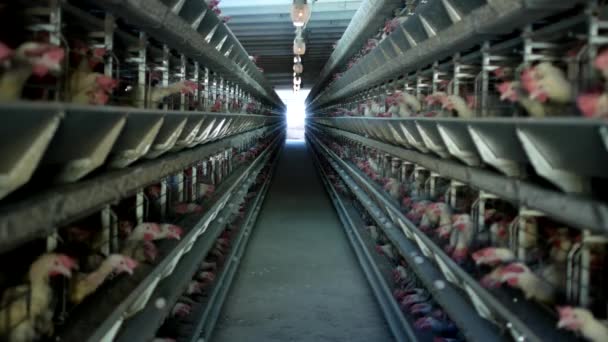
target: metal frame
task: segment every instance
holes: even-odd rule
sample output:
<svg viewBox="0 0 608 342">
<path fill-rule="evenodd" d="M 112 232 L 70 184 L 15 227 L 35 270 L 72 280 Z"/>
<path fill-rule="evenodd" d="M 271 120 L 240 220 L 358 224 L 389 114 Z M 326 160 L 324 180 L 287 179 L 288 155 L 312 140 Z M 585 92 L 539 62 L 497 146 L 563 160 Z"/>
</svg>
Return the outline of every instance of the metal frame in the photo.
<svg viewBox="0 0 608 342">
<path fill-rule="evenodd" d="M 46 236 L 59 226 L 97 209 L 161 178 L 176 172 L 200 160 L 203 156 L 212 154 L 221 148 L 228 148 L 244 141 L 283 129 L 282 119 L 278 117 L 243 115 L 208 114 L 193 112 L 168 112 L 106 107 L 77 107 L 60 105 L 26 103 L 12 106 L 4 105 L 3 109 L 13 114 L 4 116 L 7 121 L 5 138 L 33 136 L 32 144 L 17 146 L 7 144 L 12 149 L 5 151 L 5 156 L 15 155 L 20 158 L 6 158 L 5 162 L 18 161 L 30 155 L 39 157 L 27 159 L 27 174 L 32 175 L 38 167 L 49 165 L 63 165 L 66 170 L 74 170 L 68 166 L 79 159 L 61 151 L 77 151 L 72 141 L 81 141 L 79 146 L 90 147 L 98 143 L 102 148 L 93 148 L 78 155 L 81 159 L 88 156 L 86 152 L 105 155 L 90 158 L 103 162 L 114 146 L 120 145 L 120 140 L 129 141 L 126 137 L 131 136 L 133 140 L 157 141 L 183 128 L 189 118 L 207 118 L 205 127 L 193 140 L 205 145 L 177 153 L 173 153 L 126 168 L 108 171 L 72 185 L 68 184 L 52 187 L 35 195 L 0 207 L 0 251 L 6 251 L 32 239 Z M 162 122 L 162 128 L 147 127 L 158 130 L 156 139 L 149 140 L 149 135 L 140 133 L 148 121 Z M 110 139 L 99 138 L 104 121 L 115 143 L 108 146 Z M 94 124 L 81 120 L 84 116 L 100 118 Z M 14 123 L 24 122 L 19 126 L 8 124 L 13 117 L 19 117 Z M 47 127 L 42 132 L 50 132 L 45 135 L 30 127 Z M 22 185 L 28 179 L 17 178 Z M 39 146 L 41 141 L 49 147 L 43 148 Z M 134 125 L 124 125 L 132 120 Z M 94 141 L 85 144 L 90 138 Z M 56 134 L 52 140 L 50 134 Z"/>
<path fill-rule="evenodd" d="M 398 250 L 401 255 L 423 283 L 434 299 L 446 312 L 463 333 L 467 340 L 474 341 L 502 341 L 501 333 L 488 321 L 479 316 L 474 305 L 466 300 L 458 286 L 452 284 L 442 271 L 444 270 L 428 261 L 428 253 L 426 247 L 408 239 L 401 228 L 393 224 L 395 214 L 386 207 L 387 204 L 378 201 L 372 189 L 366 186 L 366 181 L 357 177 L 346 167 L 345 162 L 331 155 L 329 150 L 313 135 L 309 134 L 309 139 L 320 153 L 325 156 L 329 163 L 368 211 L 387 237 Z"/>
<path fill-rule="evenodd" d="M 505 34 L 533 21 L 571 8 L 585 1 L 577 0 L 557 3 L 550 0 L 531 1 L 525 0 L 513 0 L 501 1 L 489 0 L 481 2 L 450 0 L 428 2 L 426 6 L 420 6 L 412 16 L 402 24 L 400 29 L 394 32 L 341 77 L 309 102 L 309 106 L 316 110 L 389 80 L 452 55 L 454 51 L 462 51 L 495 37 Z M 468 2 L 475 6 L 467 6 Z M 456 12 L 453 8 L 459 8 Z"/>
<path fill-rule="evenodd" d="M 471 314 L 475 316 L 480 320 L 487 320 L 498 325 L 502 330 L 496 330 L 495 334 L 499 334 L 506 329 L 515 340 L 543 341 L 547 339 L 564 340 L 569 336 L 567 332 L 556 330 L 554 318 L 548 316 L 544 310 L 523 300 L 520 296 L 515 296 L 518 302 L 513 302 L 512 298 L 499 291 L 489 291 L 479 285 L 476 280 L 461 268 L 439 247 L 404 216 L 398 205 L 376 186 L 371 184 L 364 175 L 332 152 L 329 148 L 317 139 L 313 133 L 311 138 L 345 181 L 348 185 L 348 177 L 353 177 L 357 181 L 352 192 L 363 191 L 371 197 L 367 200 L 372 204 L 364 203 L 383 215 L 389 214 L 385 219 L 388 223 L 393 222 L 401 227 L 399 234 L 404 238 L 410 239 L 413 249 L 419 248 L 421 252 L 420 256 L 435 264 L 445 280 L 463 292 L 454 295 L 463 300 L 467 298 L 469 305 L 474 306 L 476 312 Z M 460 305 L 451 304 L 443 307 L 458 325 L 458 318 L 465 315 Z M 465 335 L 470 326 L 462 326 L 459 324 Z M 471 336 L 467 336 L 467 340 L 475 340 Z M 426 287 L 431 290 L 432 284 Z"/>
<path fill-rule="evenodd" d="M 282 147 L 279 147 L 278 151 L 274 160 L 269 162 L 271 166 L 271 171 L 264 184 L 253 202 L 236 239 L 226 263 L 220 275 L 216 278 L 216 282 L 207 302 L 200 314 L 199 319 L 191 333 L 185 340 L 193 342 L 200 341 L 201 338 L 206 341 L 210 340 L 216 323 L 239 266 L 258 216 L 271 183 L 272 178 Z M 251 178 L 250 181 L 252 184 L 255 178 Z"/>
<path fill-rule="evenodd" d="M 113 0 L 96 2 L 96 4 L 111 12 L 116 16 L 123 18 L 133 25 L 140 27 L 152 36 L 161 41 L 169 43 L 172 47 L 184 52 L 188 56 L 217 72 L 222 73 L 225 77 L 236 81 L 249 91 L 259 96 L 277 107 L 283 107 L 282 103 L 263 76 L 249 59 L 247 54 L 241 44 L 221 20 L 202 1 L 194 0 L 180 1 L 174 6 L 169 7 L 158 0 L 131 0 L 123 1 Z"/>
<path fill-rule="evenodd" d="M 267 162 L 273 150 L 280 146 L 282 134 L 276 134 L 270 146 L 240 173 L 234 173 L 221 185 L 217 196 L 203 216 L 182 238 L 178 243 L 168 243 L 163 246 L 163 259 L 151 267 L 140 267 L 133 276 L 134 280 L 128 278 L 111 283 L 106 290 L 115 295 L 111 297 L 98 293 L 89 300 L 89 305 L 78 309 L 89 313 L 81 312 L 77 315 L 72 315 L 58 336 L 65 341 L 90 341 L 113 340 L 126 318 L 142 313 L 150 315 L 150 310 L 142 311 L 147 307 L 152 307 L 156 304 L 150 301 L 161 280 L 171 275 L 184 256 L 191 250 L 193 245 L 201 236 L 206 240 L 208 235 L 204 234 L 212 221 L 217 218 L 219 212 L 236 192 L 239 185 L 244 183 L 256 169 Z M 162 318 L 171 308 L 166 306 L 159 317 L 155 312 L 156 322 L 149 331 L 155 331 L 162 322 Z M 168 302 L 177 300 L 176 292 L 173 292 Z M 176 287 L 171 291 L 181 291 L 184 287 Z"/>
<path fill-rule="evenodd" d="M 395 130 L 386 129 L 394 124 L 399 126 L 405 123 L 414 123 L 420 120 L 440 125 L 445 122 L 464 127 L 464 135 L 468 124 L 480 122 L 485 125 L 483 120 L 475 120 L 447 119 L 443 120 L 407 119 L 385 120 L 367 119 L 309 119 L 309 126 L 336 136 L 343 137 L 375 148 L 391 155 L 420 165 L 445 177 L 456 180 L 493 194 L 505 200 L 514 202 L 520 205 L 539 210 L 564 223 L 580 229 L 587 229 L 598 234 L 608 234 L 608 205 L 596 200 L 583 196 L 577 196 L 557 191 L 522 180 L 504 175 L 474 166 L 467 166 L 449 159 L 443 159 L 428 153 L 423 153 L 418 145 L 418 151 L 395 146 L 397 141 L 402 146 L 413 146 L 404 137 Z M 577 131 L 577 122 L 582 130 L 592 129 L 601 130 L 606 124 L 602 122 L 582 121 L 564 121 L 562 126 L 558 121 L 540 121 L 516 120 L 498 120 L 504 123 L 511 122 L 513 131 L 520 125 L 530 123 L 529 127 L 545 130 L 552 128 L 572 134 Z M 595 154 L 588 155 L 578 153 L 579 158 L 598 158 Z M 580 138 L 588 141 L 594 138 L 587 132 Z M 495 137 L 494 144 L 499 145 L 504 143 Z M 379 136 L 383 137 L 384 142 L 377 140 Z M 377 127 L 384 127 L 384 133 Z M 343 129 L 347 129 L 358 133 L 349 132 Z M 354 125 L 360 128 L 350 129 Z M 487 121 L 488 125 L 495 121 Z M 459 136 L 457 131 L 454 137 Z"/>
<path fill-rule="evenodd" d="M 238 190 L 230 191 L 232 195 L 227 203 L 204 231 L 203 238 L 198 239 L 176 267 L 173 273 L 161 281 L 150 298 L 145 308 L 140 313 L 124 322 L 114 341 L 151 340 L 168 315 L 174 305 L 182 294 L 195 271 L 199 268 L 200 262 L 204 259 L 215 242 L 226 226 L 226 219 L 242 199 L 245 194 L 255 181 L 256 177 L 264 166 L 276 162 L 276 157 L 273 162 L 267 159 L 281 147 L 277 146 L 271 149 L 262 162 L 256 164 L 255 169 L 246 174 L 245 181 L 238 186 Z M 265 190 L 258 194 L 243 224 L 244 228 L 240 231 L 230 255 L 227 260 L 233 261 L 236 257 L 235 253 L 243 236 L 248 237 L 247 230 L 251 229 L 256 220 L 259 209 L 259 204 L 265 196 Z M 225 274 L 230 266 L 226 264 L 221 276 L 217 278 L 215 287 L 219 287 Z M 165 300 L 165 306 L 161 309 L 157 308 L 155 304 L 157 300 Z M 266 190 L 270 178 L 265 183 Z"/>
</svg>

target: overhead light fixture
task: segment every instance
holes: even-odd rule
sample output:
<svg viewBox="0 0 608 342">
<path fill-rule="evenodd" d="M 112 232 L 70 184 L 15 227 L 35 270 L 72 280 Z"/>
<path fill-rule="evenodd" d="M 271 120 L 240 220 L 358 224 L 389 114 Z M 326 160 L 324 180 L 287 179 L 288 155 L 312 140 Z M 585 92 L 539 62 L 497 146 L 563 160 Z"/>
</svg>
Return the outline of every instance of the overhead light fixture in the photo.
<svg viewBox="0 0 608 342">
<path fill-rule="evenodd" d="M 303 72 L 303 65 L 300 63 L 296 63 L 295 65 L 294 63 L 293 70 L 294 72 L 300 74 Z"/>
<path fill-rule="evenodd" d="M 294 63 L 301 63 L 302 61 L 301 56 L 297 55 L 295 56 L 294 57 Z"/>
<path fill-rule="evenodd" d="M 306 51 L 306 46 L 304 38 L 297 36 L 294 40 L 293 51 L 295 55 L 304 55 Z"/>
<path fill-rule="evenodd" d="M 294 83 L 294 85 L 296 85 L 300 86 L 301 84 L 301 77 L 294 77 L 293 81 Z"/>
<path fill-rule="evenodd" d="M 306 2 L 306 0 L 294 0 L 291 11 L 291 16 L 293 23 L 295 27 L 303 27 L 309 20 L 311 16 L 311 11 L 310 7 Z"/>
</svg>

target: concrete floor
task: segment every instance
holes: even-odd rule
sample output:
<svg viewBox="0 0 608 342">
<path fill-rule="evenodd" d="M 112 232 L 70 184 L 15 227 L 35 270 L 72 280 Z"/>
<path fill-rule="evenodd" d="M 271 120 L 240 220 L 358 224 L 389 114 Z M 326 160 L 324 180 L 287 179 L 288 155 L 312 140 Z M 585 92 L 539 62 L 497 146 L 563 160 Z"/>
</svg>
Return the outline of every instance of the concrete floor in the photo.
<svg viewBox="0 0 608 342">
<path fill-rule="evenodd" d="M 310 153 L 304 143 L 288 143 L 282 153 L 276 173 L 238 273 L 225 305 L 212 340 L 216 342 L 271 341 L 392 341 L 392 337 L 342 228 L 339 220 L 315 170 Z"/>
</svg>

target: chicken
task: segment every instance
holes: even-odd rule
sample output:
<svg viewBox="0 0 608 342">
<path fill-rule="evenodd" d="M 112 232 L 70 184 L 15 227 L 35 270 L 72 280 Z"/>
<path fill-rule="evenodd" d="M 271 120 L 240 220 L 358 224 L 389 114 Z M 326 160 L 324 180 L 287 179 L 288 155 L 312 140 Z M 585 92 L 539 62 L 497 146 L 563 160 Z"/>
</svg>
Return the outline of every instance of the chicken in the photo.
<svg viewBox="0 0 608 342">
<path fill-rule="evenodd" d="M 543 62 L 530 69 L 523 70 L 522 81 L 525 87 L 528 91 L 532 100 L 537 100 L 542 103 L 550 100 L 551 101 L 562 104 L 568 103 L 573 100 L 574 92 L 572 86 L 566 77 L 564 71 L 548 62 Z"/>
<path fill-rule="evenodd" d="M 153 261 L 157 255 L 157 251 L 155 245 L 151 242 L 156 239 L 162 232 L 158 224 L 152 223 L 143 223 L 136 226 L 125 242 L 121 250 L 121 254 L 132 258 L 140 262 L 149 261 Z"/>
<path fill-rule="evenodd" d="M 198 88 L 197 84 L 189 80 L 185 80 L 171 84 L 165 87 L 159 86 L 154 87 L 150 90 L 149 99 L 150 103 L 154 104 L 158 104 L 165 98 L 171 95 L 180 93 L 187 94 L 191 94 L 195 92 Z"/>
<path fill-rule="evenodd" d="M 442 102 L 442 108 L 452 111 L 455 111 L 458 117 L 465 118 L 471 118 L 475 116 L 475 112 L 473 111 L 473 107 L 474 103 L 470 100 L 466 101 L 461 97 L 457 95 L 450 95 Z"/>
<path fill-rule="evenodd" d="M 522 290 L 526 299 L 533 299 L 543 303 L 553 303 L 556 293 L 555 287 L 530 270 L 524 263 L 512 263 L 502 269 L 500 273 L 501 282 L 505 282 L 510 286 Z"/>
<path fill-rule="evenodd" d="M 155 236 L 154 240 L 169 239 L 180 240 L 183 233 L 183 229 L 180 227 L 175 225 L 169 224 L 160 224 L 159 229 L 160 227 L 160 233 Z"/>
<path fill-rule="evenodd" d="M 377 245 L 376 247 L 376 251 L 381 254 L 394 261 L 397 260 L 397 252 L 396 252 L 391 244 L 386 244 L 382 245 Z"/>
<path fill-rule="evenodd" d="M 85 104 L 97 104 L 102 105 L 107 103 L 109 99 L 109 95 L 118 84 L 118 82 L 110 77 L 94 71 L 95 67 L 103 62 L 103 58 L 106 53 L 106 49 L 100 48 L 90 50 L 81 42 L 75 42 L 76 47 L 73 51 L 77 55 L 73 59 L 78 61 L 78 65 L 70 74 L 68 80 L 68 91 L 67 100 L 74 103 Z"/>
<path fill-rule="evenodd" d="M 434 228 L 438 225 L 441 226 L 451 225 L 451 213 L 452 211 L 448 204 L 441 202 L 437 202 L 431 204 L 426 207 L 423 215 L 420 222 L 419 228 L 424 231 Z"/>
<path fill-rule="evenodd" d="M 201 196 L 206 197 L 210 197 L 214 194 L 215 190 L 215 185 L 211 184 L 199 183 L 198 185 L 199 193 Z"/>
<path fill-rule="evenodd" d="M 427 316 L 419 319 L 415 321 L 414 326 L 416 329 L 423 330 L 431 330 L 435 334 L 443 335 L 444 334 L 455 334 L 458 330 L 454 323 L 448 320 L 441 320 L 437 318 L 431 316 Z"/>
<path fill-rule="evenodd" d="M 596 93 L 587 93 L 579 95 L 576 101 L 578 108 L 583 115 L 584 116 L 590 118 L 608 118 L 608 95 L 606 92 Z"/>
<path fill-rule="evenodd" d="M 36 340 L 42 334 L 51 336 L 53 332 L 52 317 L 54 309 L 51 307 L 53 294 L 49 283 L 50 277 L 59 275 L 69 278 L 72 274 L 72 270 L 77 268 L 76 261 L 64 254 L 47 253 L 41 256 L 31 264 L 28 274 L 29 284 L 10 288 L 4 291 L 0 305 L 0 336 L 6 336 L 10 342 L 24 342 Z"/>
<path fill-rule="evenodd" d="M 60 72 L 62 62 L 65 56 L 64 49 L 56 46 L 42 43 L 32 42 L 27 42 L 20 45 L 14 52 L 4 45 L 0 46 L 0 61 L 9 65 L 9 69 L 4 71 L 0 79 L 0 101 L 14 101 L 19 99 L 27 80 L 33 75 L 39 77 L 43 77 L 47 75 L 51 72 Z"/>
<path fill-rule="evenodd" d="M 504 247 L 508 246 L 509 240 L 509 227 L 511 223 L 509 219 L 505 219 L 498 221 L 491 224 L 489 229 L 490 231 L 490 240 L 492 245 L 499 247 Z"/>
<path fill-rule="evenodd" d="M 567 306 L 558 308 L 559 320 L 557 324 L 557 328 L 564 329 L 579 333 L 591 342 L 608 342 L 608 324 L 604 321 L 600 321 L 594 317 L 594 315 L 588 310 L 584 308 L 579 308 Z"/>
<path fill-rule="evenodd" d="M 537 219 L 534 217 L 519 218 L 519 224 L 518 247 L 528 249 L 536 246 L 538 237 L 538 226 Z"/>
<path fill-rule="evenodd" d="M 215 279 L 215 273 L 208 271 L 205 271 L 198 273 L 196 277 L 198 279 L 204 283 L 209 283 L 214 281 Z"/>
<path fill-rule="evenodd" d="M 567 228 L 560 228 L 549 238 L 548 242 L 550 243 L 551 247 L 549 251 L 549 258 L 554 262 L 559 264 L 563 264 L 567 261 L 568 255 L 573 244 L 573 240 L 569 237 Z"/>
<path fill-rule="evenodd" d="M 180 318 L 184 318 L 190 315 L 192 311 L 192 306 L 184 303 L 180 302 L 176 303 L 171 312 L 171 316 Z"/>
<path fill-rule="evenodd" d="M 497 90 L 501 93 L 500 100 L 507 100 L 511 102 L 516 102 L 522 106 L 530 116 L 535 117 L 544 117 L 549 116 L 545 106 L 541 102 L 531 99 L 524 95 L 522 91 L 522 87 L 520 82 L 513 82 L 507 81 L 497 85 Z"/>
<path fill-rule="evenodd" d="M 77 273 L 70 284 L 70 293 L 69 298 L 71 302 L 78 304 L 97 289 L 111 273 L 127 273 L 131 275 L 137 266 L 137 262 L 131 258 L 118 254 L 112 254 L 104 260 L 104 261 L 98 269 L 91 273 L 87 274 Z"/>
<path fill-rule="evenodd" d="M 386 190 L 393 199 L 398 200 L 403 194 L 403 189 L 401 185 L 397 179 L 393 178 L 388 178 L 388 179 L 384 186 L 384 190 Z"/>
<path fill-rule="evenodd" d="M 469 214 L 462 214 L 460 215 L 454 215 L 452 222 L 453 229 L 450 242 L 449 249 L 454 249 L 451 253 L 453 259 L 457 262 L 463 262 L 468 254 L 468 248 L 472 241 L 475 229 Z"/>
<path fill-rule="evenodd" d="M 213 271 L 217 270 L 217 263 L 216 263 L 212 261 L 203 261 L 201 264 L 201 265 L 200 269 L 204 271 Z"/>
<path fill-rule="evenodd" d="M 370 235 L 375 242 L 381 244 L 387 243 L 386 239 L 382 233 L 382 231 L 375 226 L 366 226 L 366 228 L 370 234 Z"/>
<path fill-rule="evenodd" d="M 608 49 L 605 49 L 597 55 L 593 62 L 593 66 L 600 71 L 604 79 L 608 80 Z"/>
<path fill-rule="evenodd" d="M 419 100 L 415 96 L 408 93 L 404 91 L 403 92 L 399 91 L 401 92 L 396 92 L 395 96 L 395 100 L 398 106 L 399 110 L 397 114 L 401 117 L 408 117 L 418 113 L 421 111 L 421 104 Z"/>
<path fill-rule="evenodd" d="M 503 263 L 511 262 L 515 260 L 515 254 L 510 249 L 506 248 L 501 248 L 490 247 L 479 250 L 472 254 L 473 259 L 477 265 L 489 265 L 493 266 L 498 264 Z"/>
<path fill-rule="evenodd" d="M 201 282 L 195 281 L 197 280 L 191 280 L 186 289 L 185 294 L 190 295 L 192 295 L 201 294 L 205 286 L 205 284 Z"/>
</svg>

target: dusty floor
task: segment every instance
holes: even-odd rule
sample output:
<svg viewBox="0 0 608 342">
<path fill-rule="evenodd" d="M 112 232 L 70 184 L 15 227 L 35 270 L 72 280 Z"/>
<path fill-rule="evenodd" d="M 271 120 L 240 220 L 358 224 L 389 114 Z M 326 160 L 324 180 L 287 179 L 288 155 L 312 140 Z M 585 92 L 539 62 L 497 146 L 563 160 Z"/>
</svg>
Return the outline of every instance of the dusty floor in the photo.
<svg viewBox="0 0 608 342">
<path fill-rule="evenodd" d="M 243 260 L 213 336 L 214 342 L 274 341 L 392 341 L 391 335 L 353 253 L 338 219 L 317 175 L 308 150 L 303 143 L 290 143 L 284 149 L 272 184 Z"/>
</svg>

